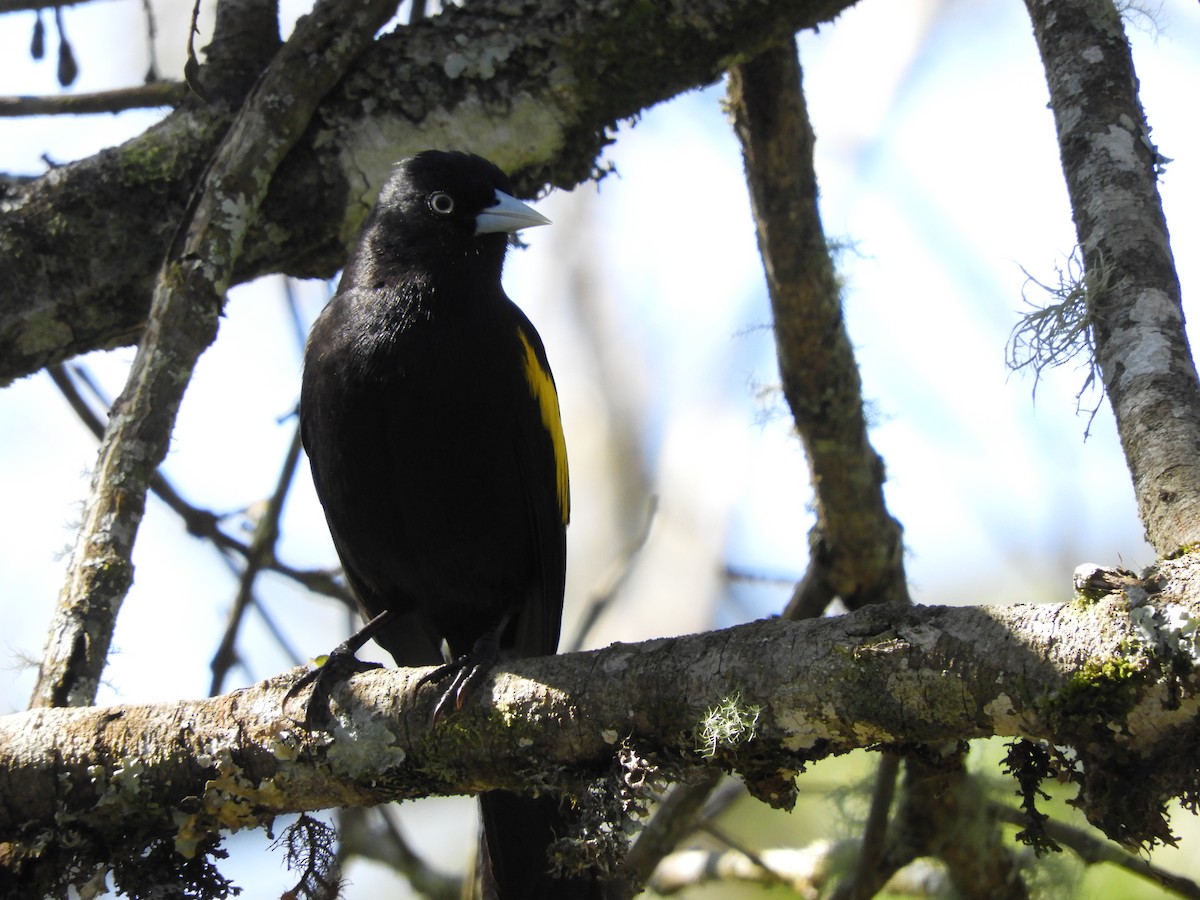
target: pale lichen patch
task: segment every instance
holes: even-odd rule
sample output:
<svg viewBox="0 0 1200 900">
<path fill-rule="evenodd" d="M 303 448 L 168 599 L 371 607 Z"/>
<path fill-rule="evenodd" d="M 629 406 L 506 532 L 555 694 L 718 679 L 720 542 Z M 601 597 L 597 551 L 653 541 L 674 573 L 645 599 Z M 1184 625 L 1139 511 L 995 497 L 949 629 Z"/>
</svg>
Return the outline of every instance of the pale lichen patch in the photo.
<svg viewBox="0 0 1200 900">
<path fill-rule="evenodd" d="M 359 230 L 366 212 L 396 162 L 426 149 L 464 150 L 485 156 L 510 173 L 531 161 L 551 158 L 562 147 L 565 137 L 565 125 L 559 109 L 544 100 L 523 92 L 516 95 L 502 108 L 491 107 L 472 96 L 450 109 L 433 111 L 418 125 L 398 117 L 362 117 L 352 127 L 352 132 L 339 138 L 341 163 L 347 177 L 360 186 L 360 204 L 348 203 L 348 219 L 343 224 L 343 237 L 353 237 Z"/>
</svg>

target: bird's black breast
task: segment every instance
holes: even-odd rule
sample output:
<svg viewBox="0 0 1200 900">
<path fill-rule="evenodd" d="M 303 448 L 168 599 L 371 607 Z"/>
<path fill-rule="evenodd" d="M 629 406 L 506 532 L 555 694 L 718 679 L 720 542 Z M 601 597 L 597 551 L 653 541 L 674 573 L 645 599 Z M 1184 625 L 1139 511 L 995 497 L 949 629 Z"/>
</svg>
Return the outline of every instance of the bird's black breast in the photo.
<svg viewBox="0 0 1200 900">
<path fill-rule="evenodd" d="M 478 298 L 438 297 L 438 308 L 394 301 L 381 307 L 378 295 L 365 305 L 352 294 L 336 297 L 315 327 L 306 364 L 302 401 L 302 425 L 317 488 L 348 577 L 368 615 L 390 608 L 400 613 L 401 627 L 380 641 L 402 664 L 435 663 L 437 645 L 444 639 L 455 654 L 465 653 L 479 636 L 509 615 L 513 621 L 500 642 L 525 655 L 556 650 L 565 564 L 565 531 L 556 485 L 555 450 L 526 370 L 527 354 L 521 336 L 540 342 L 525 316 L 501 294 L 481 303 Z"/>
</svg>

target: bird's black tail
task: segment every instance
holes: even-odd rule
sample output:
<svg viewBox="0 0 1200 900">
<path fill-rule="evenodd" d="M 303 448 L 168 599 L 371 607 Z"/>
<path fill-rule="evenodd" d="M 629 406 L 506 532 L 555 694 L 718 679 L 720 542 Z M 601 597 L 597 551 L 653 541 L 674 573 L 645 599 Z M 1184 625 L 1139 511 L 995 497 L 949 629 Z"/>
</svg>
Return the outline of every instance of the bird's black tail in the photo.
<svg viewBox="0 0 1200 900">
<path fill-rule="evenodd" d="M 481 855 L 482 897 L 486 900 L 604 900 L 604 881 L 593 877 L 556 878 L 551 875 L 547 850 L 554 839 L 566 833 L 568 826 L 557 797 L 547 795 L 532 797 L 501 791 L 488 791 L 479 796 L 483 831 Z"/>
</svg>

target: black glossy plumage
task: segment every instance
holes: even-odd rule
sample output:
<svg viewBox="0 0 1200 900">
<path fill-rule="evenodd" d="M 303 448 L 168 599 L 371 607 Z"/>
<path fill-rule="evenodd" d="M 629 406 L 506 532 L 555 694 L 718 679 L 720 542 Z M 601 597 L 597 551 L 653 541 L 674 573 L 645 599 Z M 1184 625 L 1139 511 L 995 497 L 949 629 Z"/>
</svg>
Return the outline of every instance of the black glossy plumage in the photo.
<svg viewBox="0 0 1200 900">
<path fill-rule="evenodd" d="M 343 568 L 367 619 L 390 609 L 389 620 L 375 638 L 401 666 L 442 663 L 444 641 L 451 658 L 469 654 L 481 637 L 495 632 L 502 655 L 543 655 L 557 650 L 565 577 L 565 529 L 569 513 L 565 453 L 554 385 L 540 337 L 525 315 L 505 296 L 499 279 L 510 232 L 522 226 L 487 214 L 513 190 L 504 172 L 478 156 L 429 151 L 400 163 L 383 190 L 335 295 L 313 326 L 306 353 L 301 400 L 302 435 L 316 486 Z M 547 876 L 546 844 L 563 823 L 555 801 L 495 792 L 481 796 L 489 881 L 501 900 L 600 896 L 590 884 L 559 882 Z M 477 234 L 486 218 L 494 230 Z"/>
</svg>

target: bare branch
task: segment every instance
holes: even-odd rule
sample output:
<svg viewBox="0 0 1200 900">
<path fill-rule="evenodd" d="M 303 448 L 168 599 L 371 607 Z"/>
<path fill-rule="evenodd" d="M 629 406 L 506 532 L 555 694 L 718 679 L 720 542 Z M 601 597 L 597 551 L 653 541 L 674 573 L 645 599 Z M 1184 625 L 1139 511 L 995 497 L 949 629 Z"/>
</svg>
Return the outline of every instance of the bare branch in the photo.
<svg viewBox="0 0 1200 900">
<path fill-rule="evenodd" d="M 1047 836 L 1071 851 L 1086 865 L 1109 863 L 1148 880 L 1172 894 L 1192 900 L 1200 900 L 1200 884 L 1190 879 L 1172 873 L 1142 857 L 1129 852 L 1110 842 L 1080 829 L 1049 818 L 1044 824 Z M 1019 827 L 1024 827 L 1027 820 L 1023 812 L 1002 804 L 991 804 L 991 814 L 999 821 Z"/>
<path fill-rule="evenodd" d="M 1180 288 L 1156 180 L 1165 162 L 1154 146 L 1138 95 L 1136 74 L 1118 10 L 1110 0 L 1070 0 L 1054 3 L 1026 0 L 1047 78 L 1065 177 L 1089 286 L 1105 282 L 1107 290 L 1087 294 L 1088 313 L 1105 390 L 1113 408 L 1147 538 L 1161 556 L 1200 541 L 1200 463 L 1194 449 L 1200 445 L 1200 383 L 1185 332 Z"/>
<path fill-rule="evenodd" d="M 654 816 L 633 843 L 626 858 L 626 872 L 631 883 L 638 885 L 646 883 L 664 858 L 675 848 L 682 839 L 695 830 L 697 820 L 709 795 L 721 780 L 722 772 L 715 768 L 699 770 L 674 787 L 655 811 Z"/>
<path fill-rule="evenodd" d="M 198 356 L 216 336 L 218 316 L 248 231 L 278 164 L 306 128 L 316 105 L 395 9 L 395 0 L 376 0 L 365 4 L 339 0 L 324 0 L 300 24 L 246 102 L 222 144 L 160 274 L 147 327 L 122 396 L 116 401 L 93 475 L 91 493 L 31 702 L 36 706 L 80 705 L 92 702 L 107 656 L 117 612 L 132 581 L 132 548 L 144 509 L 149 480 L 165 455 L 179 404 Z"/>
<path fill-rule="evenodd" d="M 209 700 L 103 709 L 40 709 L 0 718 L 0 840 L 40 848 L 99 840 L 111 849 L 152 835 L 215 834 L 215 829 L 249 827 L 289 812 L 494 788 L 520 790 L 541 783 L 570 791 L 611 776 L 623 746 L 662 769 L 647 783 L 678 775 L 679 767 L 718 765 L 740 773 L 752 794 L 775 806 L 790 804 L 793 774 L 806 762 L 855 748 L 952 742 L 990 735 L 1022 736 L 1077 748 L 1078 769 L 1064 774 L 1082 787 L 1078 802 L 1093 821 L 1124 840 L 1152 839 L 1165 800 L 1192 777 L 1200 711 L 1194 633 L 1177 624 L 1200 618 L 1195 562 L 1166 564 L 1154 581 L 1090 604 L 963 608 L 871 606 L 839 619 L 760 622 L 712 633 L 508 663 L 442 728 L 429 723 L 436 691 L 417 689 L 424 670 L 374 670 L 334 688 L 332 734 L 307 734 L 279 708 L 294 674 Z M 697 752 L 698 734 L 717 706 L 736 695 L 745 709 L 761 708 L 755 729 L 704 754 Z M 953 837 L 931 828 L 943 856 Z M 963 794 L 952 808 L 961 814 L 975 801 Z M 920 798 L 910 801 L 915 815 L 930 817 Z M 1163 592 L 1136 599 L 1148 585 Z M 918 856 L 930 847 L 909 841 Z"/>
<path fill-rule="evenodd" d="M 405 839 L 391 812 L 394 807 L 381 806 L 373 810 L 355 808 L 343 809 L 338 813 L 339 854 L 346 856 L 358 856 L 380 862 L 402 873 L 420 896 L 432 900 L 460 900 L 463 896 L 463 879 L 437 871 L 421 858 Z"/>
<path fill-rule="evenodd" d="M 255 583 L 258 576 L 274 558 L 280 534 L 279 524 L 285 500 L 290 489 L 302 449 L 299 425 L 297 423 L 275 487 L 265 508 L 258 518 L 246 559 L 246 566 L 241 575 L 237 592 L 222 639 L 211 663 L 212 677 L 209 693 L 213 695 L 220 691 L 230 667 L 237 661 L 236 642 L 244 612 L 253 601 Z"/>
<path fill-rule="evenodd" d="M 161 472 L 156 471 L 150 479 L 150 489 L 157 496 L 182 519 L 189 534 L 211 540 L 221 551 L 233 550 L 245 556 L 249 554 L 249 547 L 226 534 L 219 527 L 220 517 L 214 512 L 196 507 L 184 500 Z M 104 438 L 105 424 L 76 388 L 71 374 L 65 366 L 56 365 L 48 368 L 48 373 L 79 418 L 98 440 Z M 98 389 L 87 374 L 78 367 L 72 367 L 76 375 L 98 396 Z M 108 407 L 109 403 L 102 398 L 98 397 Z"/>
<path fill-rule="evenodd" d="M 838 873 L 842 871 L 857 851 L 857 843 L 852 841 L 835 842 L 821 841 L 804 848 L 780 848 L 761 851 L 762 866 L 735 850 L 688 850 L 670 855 L 656 871 L 649 885 L 659 894 L 672 895 L 698 885 L 717 882 L 741 881 L 768 885 L 783 882 L 800 897 L 817 898 Z M 944 897 L 950 887 L 942 871 L 928 864 L 916 863 L 895 874 L 885 885 L 890 895 L 913 897 Z"/>
<path fill-rule="evenodd" d="M 0 0 L 0 14 L 21 11 L 27 11 L 47 9 L 48 10 L 60 7 L 67 7 L 82 4 L 93 0 Z"/>
<path fill-rule="evenodd" d="M 801 86 L 801 71 L 793 38 L 730 70 L 728 95 L 744 161 L 775 322 L 776 343 L 784 391 L 806 451 L 816 499 L 817 523 L 809 537 L 810 560 L 807 574 L 797 588 L 790 605 L 798 615 L 817 615 L 836 596 L 852 609 L 869 602 L 908 602 L 899 523 L 888 514 L 883 495 L 883 463 L 869 443 L 862 403 L 860 376 L 842 316 L 840 292 L 817 209 L 817 183 L 812 161 L 814 138 Z"/>
<path fill-rule="evenodd" d="M 565 646 L 564 650 L 578 650 L 583 646 L 591 629 L 613 602 L 631 573 L 633 565 L 645 545 L 657 512 L 657 497 L 650 496 L 643 521 L 638 531 L 609 565 L 598 584 L 589 593 L 587 605 L 582 614 L 574 636 Z"/>
<path fill-rule="evenodd" d="M 15 117 L 41 115 L 76 115 L 119 112 L 139 108 L 179 107 L 186 97 L 186 87 L 182 82 L 156 81 L 145 85 L 94 93 L 79 93 L 48 97 L 34 96 L 0 97 L 0 117 Z"/>
<path fill-rule="evenodd" d="M 251 546 L 223 531 L 220 524 L 224 516 L 196 506 L 184 499 L 165 476 L 159 470 L 151 478 L 150 489 L 174 512 L 181 518 L 188 533 L 195 537 L 211 541 L 219 551 L 249 559 L 252 554 Z M 104 425 L 99 416 L 75 387 L 71 372 L 85 384 L 100 403 L 107 409 L 112 404 L 103 395 L 84 369 L 77 367 L 50 366 L 48 373 L 81 420 L 98 439 L 104 438 Z M 282 575 L 311 591 L 337 600 L 351 608 L 357 608 L 347 588 L 336 579 L 333 573 L 323 570 L 299 570 L 280 561 L 272 555 L 262 561 L 262 567 Z"/>
<path fill-rule="evenodd" d="M 844 891 L 840 885 L 832 900 L 869 900 L 877 891 L 878 885 L 886 882 L 895 874 L 896 868 L 892 867 L 885 871 L 882 866 L 886 850 L 891 810 L 900 769 L 900 758 L 898 754 L 886 752 L 881 755 L 867 819 L 863 831 L 858 854 L 855 860 L 851 876 L 846 880 Z"/>
</svg>

